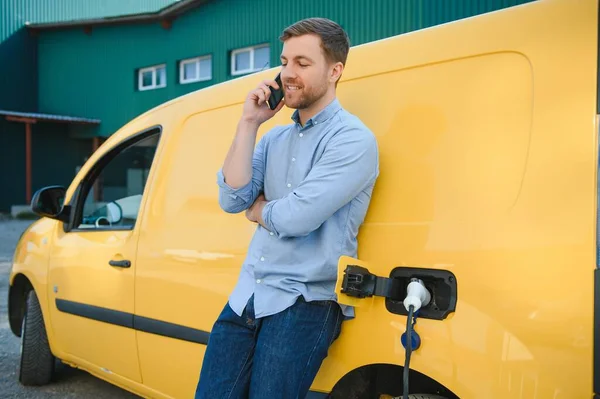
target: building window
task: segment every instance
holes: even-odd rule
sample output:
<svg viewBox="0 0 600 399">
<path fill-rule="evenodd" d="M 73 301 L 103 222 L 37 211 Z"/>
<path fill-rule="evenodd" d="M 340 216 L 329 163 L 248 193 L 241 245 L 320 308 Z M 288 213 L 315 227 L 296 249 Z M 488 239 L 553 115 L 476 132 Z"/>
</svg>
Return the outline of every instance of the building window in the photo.
<svg viewBox="0 0 600 399">
<path fill-rule="evenodd" d="M 231 75 L 239 75 L 259 71 L 270 66 L 270 49 L 268 45 L 259 46 L 237 49 L 232 52 L 231 59 Z"/>
<path fill-rule="evenodd" d="M 144 68 L 138 70 L 138 88 L 140 91 L 166 87 L 166 66 L 167 65 L 163 64 L 150 67 Z"/>
<path fill-rule="evenodd" d="M 180 63 L 180 67 L 179 80 L 181 84 L 203 81 L 212 79 L 212 56 L 205 56 L 191 59 L 182 60 Z"/>
</svg>

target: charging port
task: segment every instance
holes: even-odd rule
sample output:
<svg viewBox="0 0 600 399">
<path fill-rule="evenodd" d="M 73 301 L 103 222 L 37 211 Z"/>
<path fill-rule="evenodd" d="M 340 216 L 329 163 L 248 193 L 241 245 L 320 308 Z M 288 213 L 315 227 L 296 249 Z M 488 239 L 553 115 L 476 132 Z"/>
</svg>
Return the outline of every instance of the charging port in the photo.
<svg viewBox="0 0 600 399">
<path fill-rule="evenodd" d="M 390 274 L 390 280 L 396 281 L 394 285 L 397 290 L 392 297 L 387 296 L 385 302 L 387 310 L 394 314 L 407 315 L 408 313 L 404 305 L 403 300 L 406 296 L 406 290 L 412 278 L 420 279 L 431 294 L 431 299 L 430 303 L 419 310 L 419 318 L 424 318 L 440 320 L 444 319 L 451 313 L 455 311 L 457 299 L 457 285 L 455 276 L 452 272 L 445 270 L 428 269 L 405 267 L 396 267 Z"/>
</svg>

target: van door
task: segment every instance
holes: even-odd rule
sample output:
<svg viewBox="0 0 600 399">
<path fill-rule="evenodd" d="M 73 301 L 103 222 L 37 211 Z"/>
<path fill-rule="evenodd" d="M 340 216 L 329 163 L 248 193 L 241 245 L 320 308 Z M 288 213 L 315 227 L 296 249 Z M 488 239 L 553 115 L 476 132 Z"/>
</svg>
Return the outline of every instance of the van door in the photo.
<svg viewBox="0 0 600 399">
<path fill-rule="evenodd" d="M 143 235 L 139 240 L 135 295 L 136 307 L 135 316 L 142 373 L 145 385 L 170 397 L 179 398 L 193 397 L 210 330 L 234 286 L 255 226 L 248 222 L 243 215 L 228 215 L 219 208 L 216 175 L 228 148 L 241 111 L 241 104 L 204 112 L 192 113 L 170 133 L 168 144 L 164 149 L 160 172 L 156 176 L 142 222 Z M 213 92 L 207 92 L 208 98 L 219 96 Z"/>
<path fill-rule="evenodd" d="M 77 362 L 101 372 L 112 374 L 141 383 L 135 332 L 133 328 L 135 257 L 140 230 L 137 221 L 150 171 L 159 140 L 160 130 L 155 128 L 127 138 L 106 149 L 81 181 L 71 200 L 73 220 L 66 232 L 62 225 L 58 223 L 54 235 L 49 267 L 50 308 L 52 327 L 59 344 Z"/>
</svg>

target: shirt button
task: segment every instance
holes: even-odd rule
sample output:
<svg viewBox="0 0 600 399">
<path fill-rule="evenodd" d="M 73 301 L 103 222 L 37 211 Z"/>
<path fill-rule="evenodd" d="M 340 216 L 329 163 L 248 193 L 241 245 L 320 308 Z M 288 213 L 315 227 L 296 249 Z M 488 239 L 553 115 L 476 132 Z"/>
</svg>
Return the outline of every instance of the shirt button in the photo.
<svg viewBox="0 0 600 399">
<path fill-rule="evenodd" d="M 260 278 L 259 280 L 258 278 L 256 281 L 257 284 L 260 284 L 261 282 Z"/>
<path fill-rule="evenodd" d="M 272 232 L 269 233 L 271 237 L 272 236 L 275 234 Z"/>
<path fill-rule="evenodd" d="M 292 158 L 292 162 L 295 162 L 296 160 L 296 158 Z"/>
<path fill-rule="evenodd" d="M 261 257 L 260 260 L 263 261 L 266 259 L 263 257 Z"/>
<path fill-rule="evenodd" d="M 299 133 L 299 137 L 303 137 L 303 133 Z"/>
<path fill-rule="evenodd" d="M 314 121 L 315 126 L 318 122 L 316 121 Z"/>
<path fill-rule="evenodd" d="M 290 188 L 291 186 L 290 182 L 289 184 L 288 182 L 287 187 Z"/>
</svg>

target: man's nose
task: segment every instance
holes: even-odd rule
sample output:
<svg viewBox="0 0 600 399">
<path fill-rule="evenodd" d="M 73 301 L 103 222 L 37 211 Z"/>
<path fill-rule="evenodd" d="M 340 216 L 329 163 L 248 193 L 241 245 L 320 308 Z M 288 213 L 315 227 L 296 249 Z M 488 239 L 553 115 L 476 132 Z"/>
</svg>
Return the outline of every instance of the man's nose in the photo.
<svg viewBox="0 0 600 399">
<path fill-rule="evenodd" d="M 298 77 L 297 76 L 297 75 L 294 68 L 289 66 L 286 66 L 282 71 L 280 76 L 281 76 L 282 81 L 284 82 L 287 80 L 292 80 Z"/>
</svg>

